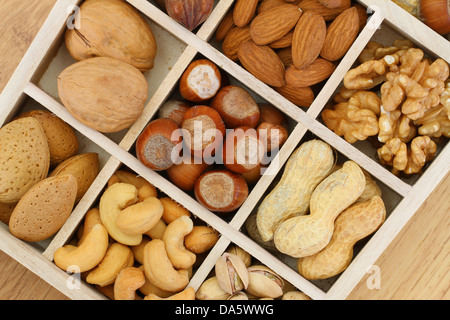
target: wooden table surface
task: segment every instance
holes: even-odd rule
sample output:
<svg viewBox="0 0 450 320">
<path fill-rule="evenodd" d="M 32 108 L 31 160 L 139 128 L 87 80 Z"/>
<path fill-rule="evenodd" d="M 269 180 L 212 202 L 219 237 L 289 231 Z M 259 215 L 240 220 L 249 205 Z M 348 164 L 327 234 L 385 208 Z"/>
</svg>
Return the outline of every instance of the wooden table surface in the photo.
<svg viewBox="0 0 450 320">
<path fill-rule="evenodd" d="M 449 215 L 450 211 L 450 174 L 443 181 L 428 200 L 395 239 L 376 263 L 381 273 L 381 283 L 379 289 L 369 289 L 367 285 L 368 275 L 358 284 L 348 299 L 397 299 L 401 300 L 418 299 L 422 300 L 429 299 L 437 300 L 450 299 L 450 243 L 449 239 L 450 223 Z M 0 92 L 1 92 L 54 4 L 56 0 L 2 0 L 0 6 L 0 75 Z M 5 254 L 0 251 L 0 300 L 62 300 L 68 298 L 29 271 Z"/>
</svg>

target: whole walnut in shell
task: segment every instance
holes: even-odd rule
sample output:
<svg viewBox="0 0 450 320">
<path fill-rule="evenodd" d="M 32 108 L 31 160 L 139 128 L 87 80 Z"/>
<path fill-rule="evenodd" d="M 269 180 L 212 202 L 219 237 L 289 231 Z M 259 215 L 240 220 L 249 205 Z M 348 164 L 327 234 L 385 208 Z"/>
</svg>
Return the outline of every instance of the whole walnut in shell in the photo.
<svg viewBox="0 0 450 320">
<path fill-rule="evenodd" d="M 121 0 L 87 0 L 80 7 L 80 28 L 67 29 L 65 36 L 65 42 L 68 50 L 72 57 L 79 61 L 94 57 L 110 57 L 123 61 L 132 65 L 143 72 L 150 70 L 154 67 L 154 61 L 157 51 L 157 45 L 150 26 L 137 10 L 125 1 Z"/>
<path fill-rule="evenodd" d="M 59 76 L 57 80 L 59 97 L 66 108 L 78 121 L 100 132 L 107 133 L 118 132 L 131 126 L 142 115 L 148 95 L 148 85 L 146 79 L 139 70 L 128 64 L 112 58 L 98 57 L 76 63 L 65 69 Z"/>
</svg>

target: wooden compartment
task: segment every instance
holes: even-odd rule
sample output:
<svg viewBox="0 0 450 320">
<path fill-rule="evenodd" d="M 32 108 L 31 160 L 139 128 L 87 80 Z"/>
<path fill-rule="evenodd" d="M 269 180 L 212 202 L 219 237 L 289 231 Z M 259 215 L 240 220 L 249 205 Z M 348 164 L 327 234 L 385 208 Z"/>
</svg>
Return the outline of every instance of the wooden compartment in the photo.
<svg viewBox="0 0 450 320">
<path fill-rule="evenodd" d="M 55 89 L 55 79 L 63 68 L 73 62 L 68 56 L 63 43 L 63 33 L 70 13 L 66 10 L 82 2 L 75 0 L 65 0 L 57 2 L 35 40 L 0 97 L 0 127 L 7 123 L 31 102 L 51 111 L 75 129 L 86 140 L 86 148 L 98 150 L 102 153 L 103 167 L 97 179 L 65 225 L 44 249 L 20 241 L 11 235 L 6 225 L 0 224 L 0 249 L 72 299 L 103 299 L 104 296 L 82 281 L 75 286 L 66 285 L 75 278 L 58 268 L 52 263 L 54 251 L 68 242 L 82 221 L 87 211 L 95 204 L 109 179 L 120 166 L 124 165 L 151 183 L 165 194 L 182 205 L 205 223 L 211 226 L 221 234 L 220 239 L 198 268 L 190 284 L 197 290 L 213 269 L 216 260 L 232 242 L 245 250 L 256 259 L 276 272 L 295 287 L 314 299 L 345 299 L 373 264 L 450 170 L 450 149 L 448 145 L 442 147 L 438 155 L 421 176 L 412 184 L 393 175 L 358 145 L 352 145 L 336 135 L 319 121 L 319 115 L 339 87 L 346 73 L 354 64 L 362 50 L 373 37 L 391 38 L 399 35 L 412 40 L 431 55 L 450 62 L 450 43 L 390 1 L 384 0 L 363 0 L 357 1 L 369 9 L 371 18 L 333 74 L 323 85 L 311 107 L 305 110 L 299 108 L 230 60 L 209 43 L 217 27 L 235 1 L 231 0 L 216 1 L 214 10 L 208 20 L 193 32 L 188 31 L 155 6 L 155 1 L 137 0 L 127 0 L 150 21 L 161 45 L 160 66 L 148 73 L 150 96 L 143 114 L 130 129 L 115 135 L 104 135 L 82 124 L 73 118 L 58 100 Z M 140 133 L 155 116 L 163 103 L 176 95 L 178 81 L 190 62 L 201 55 L 216 64 L 236 82 L 248 88 L 254 96 L 277 107 L 291 119 L 291 132 L 289 138 L 269 167 L 271 174 L 262 176 L 245 202 L 230 221 L 226 221 L 203 207 L 192 197 L 173 185 L 165 176 L 150 170 L 140 163 L 133 153 L 133 147 Z M 246 235 L 244 224 L 274 183 L 276 176 L 280 174 L 288 158 L 300 143 L 314 136 L 330 144 L 338 153 L 341 159 L 353 160 L 374 177 L 382 185 L 389 214 L 387 221 L 375 234 L 358 246 L 358 252 L 348 269 L 331 282 L 313 283 L 303 278 L 282 258 L 264 249 Z"/>
</svg>

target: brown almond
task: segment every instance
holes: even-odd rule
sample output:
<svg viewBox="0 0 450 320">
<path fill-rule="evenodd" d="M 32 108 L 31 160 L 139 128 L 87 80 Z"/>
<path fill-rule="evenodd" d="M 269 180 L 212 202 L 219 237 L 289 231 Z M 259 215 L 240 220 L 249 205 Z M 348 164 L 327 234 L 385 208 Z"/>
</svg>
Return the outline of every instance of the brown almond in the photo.
<svg viewBox="0 0 450 320">
<path fill-rule="evenodd" d="M 325 21 L 331 21 L 333 20 L 343 12 L 346 8 L 328 8 L 319 2 L 319 0 L 302 0 L 298 5 L 304 12 L 311 11 L 318 14 L 322 15 L 324 17 Z"/>
<path fill-rule="evenodd" d="M 234 11 L 230 10 L 219 25 L 215 33 L 215 37 L 216 41 L 223 41 L 229 31 L 235 27 L 233 19 L 233 12 Z"/>
<path fill-rule="evenodd" d="M 79 145 L 78 139 L 74 131 L 70 126 L 55 115 L 46 110 L 33 110 L 20 115 L 18 118 L 32 117 L 39 121 L 46 135 L 50 153 L 50 166 L 53 167 L 73 156 L 77 153 Z"/>
<path fill-rule="evenodd" d="M 288 100 L 298 106 L 306 108 L 310 107 L 313 102 L 315 97 L 314 93 L 310 87 L 298 88 L 287 85 L 286 86 L 275 88 L 276 91 Z"/>
<path fill-rule="evenodd" d="M 360 23 L 358 12 L 355 7 L 348 8 L 334 20 L 328 28 L 325 42 L 320 55 L 325 59 L 332 61 L 338 60 L 346 54 L 358 35 Z"/>
<path fill-rule="evenodd" d="M 325 20 L 322 16 L 314 12 L 308 11 L 302 15 L 298 22 L 293 35 L 292 44 L 292 56 L 294 65 L 300 69 L 307 67 L 319 56 L 325 42 L 327 29 Z"/>
<path fill-rule="evenodd" d="M 311 64 L 307 68 L 301 69 L 296 68 L 294 65 L 290 66 L 286 71 L 286 83 L 293 87 L 308 87 L 316 84 L 323 81 L 332 75 L 336 67 L 333 63 L 324 59 L 318 58 Z"/>
<path fill-rule="evenodd" d="M 281 38 L 271 43 L 270 44 L 269 46 L 274 49 L 280 49 L 287 48 L 292 46 L 293 34 L 295 32 L 291 31 Z"/>
<path fill-rule="evenodd" d="M 292 47 L 288 47 L 278 51 L 277 54 L 278 55 L 285 66 L 287 68 L 293 64 L 292 57 Z"/>
<path fill-rule="evenodd" d="M 350 7 L 351 5 L 351 0 L 320 0 L 318 1 L 326 7 L 332 9 L 340 8 L 344 8 L 346 9 Z"/>
<path fill-rule="evenodd" d="M 257 9 L 257 13 L 259 14 L 270 9 L 280 5 L 286 4 L 286 1 L 284 0 L 265 0 L 261 1 Z"/>
<path fill-rule="evenodd" d="M 285 67 L 281 60 L 274 51 L 274 50 L 267 46 L 260 46 L 256 44 L 251 40 L 242 44 L 238 52 L 238 58 L 246 70 L 253 74 L 256 78 L 269 85 L 275 87 L 281 87 L 285 85 Z"/>
<path fill-rule="evenodd" d="M 250 31 L 250 27 L 248 26 L 242 28 L 236 27 L 230 30 L 227 35 L 226 35 L 222 44 L 222 50 L 225 55 L 230 59 L 234 61 L 238 60 L 238 56 L 237 54 L 239 49 L 242 44 L 250 40 L 251 40 Z"/>
<path fill-rule="evenodd" d="M 296 5 L 290 4 L 285 4 L 283 5 L 277 6 L 262 13 L 256 16 L 250 25 L 250 33 L 254 42 L 259 45 L 267 45 L 281 38 L 294 28 L 302 14 L 302 12 Z"/>
<path fill-rule="evenodd" d="M 252 20 L 254 18 L 259 0 L 237 0 L 233 11 L 233 16 L 234 24 L 239 27 L 243 27 L 248 25 Z"/>
</svg>

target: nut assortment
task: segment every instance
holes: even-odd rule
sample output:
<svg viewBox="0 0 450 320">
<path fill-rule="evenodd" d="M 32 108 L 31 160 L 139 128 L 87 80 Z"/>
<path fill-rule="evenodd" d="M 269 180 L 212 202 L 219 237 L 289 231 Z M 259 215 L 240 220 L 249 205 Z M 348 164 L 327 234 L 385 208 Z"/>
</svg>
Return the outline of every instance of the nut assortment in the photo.
<svg viewBox="0 0 450 320">
<path fill-rule="evenodd" d="M 220 41 L 222 50 L 227 57 L 239 63 L 257 78 L 273 88 L 279 93 L 296 105 L 307 108 L 312 104 L 314 97 L 313 87 L 329 78 L 336 68 L 336 61 L 340 60 L 350 48 L 367 19 L 367 13 L 358 5 L 352 5 L 351 1 L 324 1 L 314 0 L 292 1 L 248 1 L 240 0 L 235 4 L 216 31 L 216 41 Z"/>
<path fill-rule="evenodd" d="M 179 188 L 190 193 L 204 206 L 213 212 L 222 213 L 231 213 L 240 208 L 247 198 L 253 185 L 257 183 L 269 161 L 267 153 L 275 154 L 285 143 L 289 135 L 287 117 L 275 107 L 266 103 L 258 103 L 248 90 L 242 86 L 230 84 L 215 64 L 206 59 L 197 59 L 189 64 L 179 81 L 179 92 L 183 99 L 170 99 L 161 107 L 156 118 L 149 123 L 138 138 L 136 145 L 136 153 L 139 160 L 151 170 L 167 172 L 169 179 Z"/>
<path fill-rule="evenodd" d="M 184 299 L 188 297 L 195 298 L 195 292 L 191 293 L 192 288 L 187 288 L 192 274 L 192 269 L 197 262 L 198 257 L 202 258 L 202 254 L 209 251 L 219 239 L 218 233 L 212 228 L 206 225 L 194 225 L 194 220 L 189 212 L 171 199 L 162 195 L 146 180 L 128 171 L 119 170 L 111 178 L 106 189 L 100 197 L 98 208 L 94 207 L 87 214 L 76 236 L 71 243 L 57 249 L 54 255 L 54 263 L 64 271 L 84 274 L 87 283 L 94 285 L 103 293 L 109 288 L 113 295 L 109 297 L 117 300 L 134 300 L 139 297 L 151 300 L 161 298 Z"/>
<path fill-rule="evenodd" d="M 378 158 L 382 164 L 392 168 L 393 174 L 403 173 L 407 175 L 420 174 L 425 164 L 434 158 L 439 140 L 450 135 L 448 130 L 449 120 L 446 84 L 449 78 L 449 65 L 442 59 L 433 60 L 426 57 L 423 51 L 414 47 L 412 42 L 405 40 L 398 40 L 389 48 L 373 41 L 369 43 L 359 58 L 360 65 L 348 72 L 344 79 L 344 85 L 334 99 L 336 105 L 323 111 L 321 116 L 325 124 L 337 134 L 344 137 L 349 143 L 366 140 L 370 137 L 378 136 L 378 141 L 382 144 L 377 151 Z"/>
<path fill-rule="evenodd" d="M 311 300 L 307 296 L 239 247 L 232 245 L 217 259 L 214 268 L 197 290 L 189 284 L 193 275 L 221 238 L 219 232 L 141 177 L 123 168 L 112 175 L 97 202 L 86 214 L 73 238 L 54 252 L 53 259 L 56 266 L 66 272 L 80 274 L 85 281 L 112 300 Z M 288 117 L 273 105 L 257 102 L 249 88 L 233 83 L 218 65 L 205 57 L 191 60 L 181 76 L 173 96 L 163 103 L 136 140 L 133 151 L 143 165 L 169 179 L 174 185 L 194 198 L 205 208 L 226 218 L 237 212 L 246 201 L 272 159 L 288 140 L 291 130 Z M 367 238 L 382 226 L 388 213 L 380 187 L 370 175 L 352 160 L 339 158 L 331 146 L 317 137 L 301 143 L 291 154 L 285 166 L 244 224 L 243 231 L 262 247 L 283 258 L 293 259 L 299 275 L 309 280 L 330 279 L 345 271 L 352 261 L 356 242 Z M 450 89 L 449 66 L 443 59 L 430 59 L 409 40 L 397 40 L 390 47 L 371 41 L 359 56 L 358 63 L 346 75 L 332 105 L 322 111 L 321 117 L 326 126 L 350 143 L 378 138 L 376 156 L 397 175 L 421 173 L 438 152 L 439 142 L 450 136 Z M 334 73 L 368 19 L 366 8 L 349 0 L 236 0 L 216 30 L 215 37 L 223 53 L 294 104 L 307 109 L 314 100 L 318 87 Z M 158 48 L 150 25 L 132 5 L 123 0 L 86 0 L 80 6 L 81 28 L 66 29 L 65 44 L 71 57 L 78 61 L 63 70 L 57 78 L 58 95 L 63 105 L 79 122 L 101 133 L 116 133 L 129 129 L 142 115 L 149 96 L 149 82 L 144 74 L 155 67 Z M 27 242 L 45 241 L 55 235 L 66 222 L 75 207 L 83 198 L 101 170 L 99 154 L 92 152 L 79 154 L 80 142 L 71 127 L 48 111 L 34 110 L 19 115 L 0 130 L 0 220 L 8 225 L 12 235 Z M 192 32 L 212 14 L 214 0 L 156 1 L 170 17 Z"/>
</svg>

